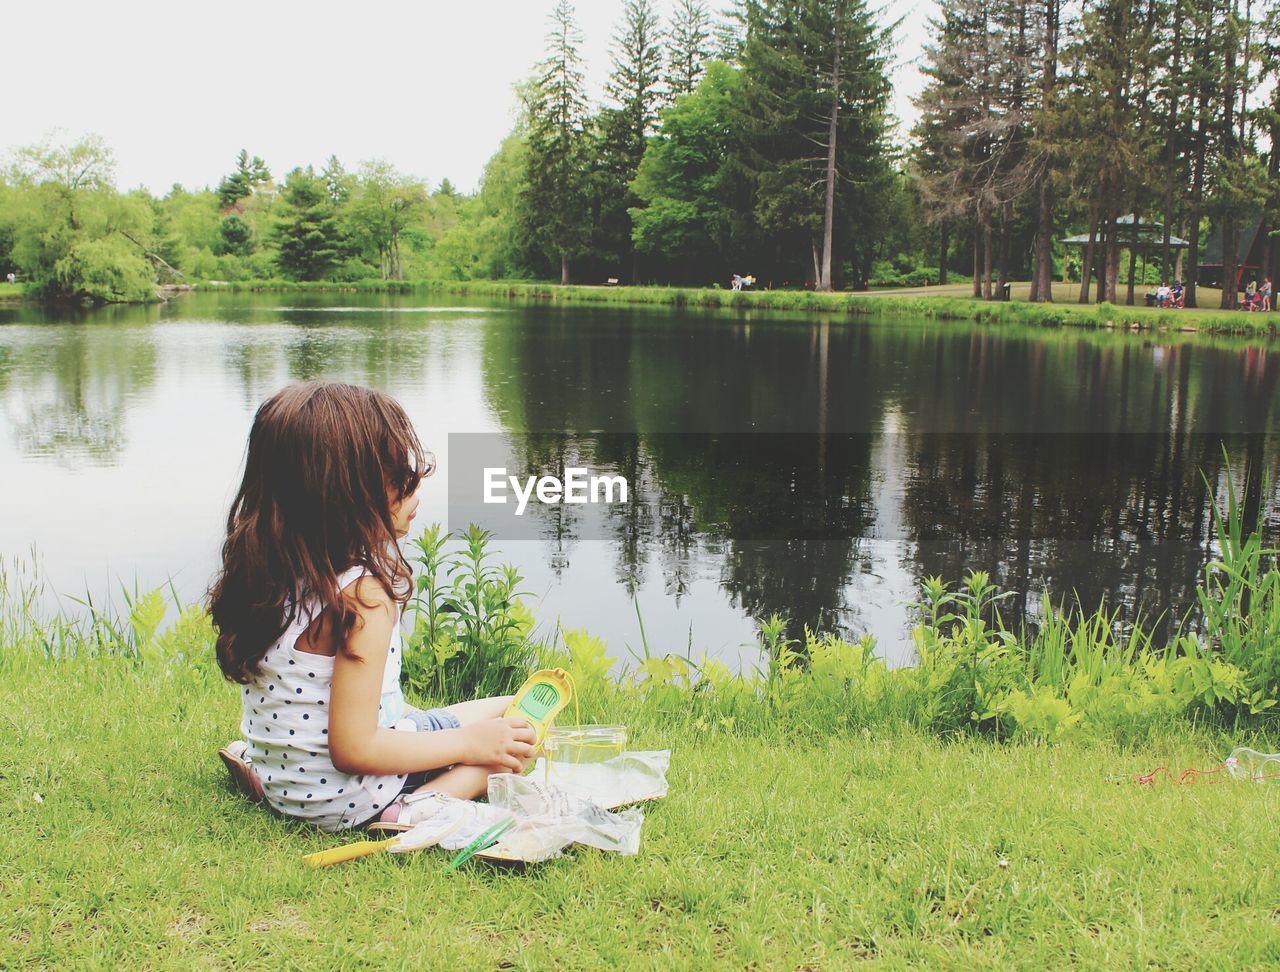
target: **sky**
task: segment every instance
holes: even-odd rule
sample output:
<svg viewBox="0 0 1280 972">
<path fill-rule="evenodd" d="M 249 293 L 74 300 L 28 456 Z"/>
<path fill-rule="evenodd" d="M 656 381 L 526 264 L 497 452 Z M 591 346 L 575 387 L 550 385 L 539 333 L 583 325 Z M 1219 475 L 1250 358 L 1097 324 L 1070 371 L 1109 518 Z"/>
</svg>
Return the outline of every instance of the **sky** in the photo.
<svg viewBox="0 0 1280 972">
<path fill-rule="evenodd" d="M 219 4 L 45 0 L 6 6 L 4 18 L 5 53 L 0 64 L 0 154 L 47 139 L 68 142 L 89 133 L 100 134 L 115 153 L 117 186 L 165 193 L 176 182 L 190 189 L 216 185 L 242 148 L 264 158 L 277 178 L 299 164 L 318 167 L 333 153 L 350 169 L 362 160 L 385 159 L 402 171 L 436 185 L 445 176 L 464 192 L 476 189 L 484 164 L 515 123 L 515 87 L 543 55 L 552 0 L 475 0 L 471 3 L 388 0 L 369 4 L 228 0 Z M 909 121 L 922 80 L 916 68 L 934 3 L 885 0 L 881 22 L 901 18 L 892 74 L 894 112 Z M 621 19 L 623 0 L 578 0 L 576 5 L 590 95 L 602 101 L 612 38 Z M 674 0 L 654 0 L 664 21 Z"/>
</svg>

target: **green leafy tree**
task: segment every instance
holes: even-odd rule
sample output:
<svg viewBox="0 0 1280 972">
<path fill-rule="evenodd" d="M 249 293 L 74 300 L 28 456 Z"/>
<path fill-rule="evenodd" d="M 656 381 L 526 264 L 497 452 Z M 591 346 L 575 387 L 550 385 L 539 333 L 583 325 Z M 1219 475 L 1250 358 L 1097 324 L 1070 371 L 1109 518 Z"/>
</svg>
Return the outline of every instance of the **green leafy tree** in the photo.
<svg viewBox="0 0 1280 972">
<path fill-rule="evenodd" d="M 349 206 L 348 221 L 354 237 L 377 263 L 382 279 L 403 279 L 403 268 L 401 245 L 405 231 L 425 214 L 427 207 L 427 193 L 424 185 L 400 173 L 387 161 L 375 160 L 361 165 L 357 185 Z"/>
<path fill-rule="evenodd" d="M 529 237 L 548 259 L 559 263 L 562 284 L 570 281 L 570 259 L 583 254 L 590 229 L 587 208 L 584 204 L 586 108 L 583 73 L 578 49 L 582 39 L 569 0 L 559 0 L 551 16 L 552 30 L 548 37 L 549 56 L 537 67 L 535 79 L 526 91 L 527 131 L 527 178 L 522 195 L 521 211 Z"/>
<path fill-rule="evenodd" d="M 349 201 L 356 184 L 356 177 L 348 173 L 336 155 L 330 155 L 321 174 L 331 201 L 337 207 L 341 208 Z"/>
<path fill-rule="evenodd" d="M 161 259 L 153 247 L 155 216 L 151 198 L 141 193 L 121 195 L 114 188 L 114 157 L 100 136 L 89 136 L 68 145 L 49 143 L 17 149 L 7 180 L 13 188 L 13 211 L 9 214 L 13 262 L 42 294 L 50 299 L 92 302 L 133 302 L 155 300 L 156 261 Z"/>
<path fill-rule="evenodd" d="M 324 181 L 309 167 L 294 169 L 288 174 L 282 195 L 282 209 L 274 231 L 274 238 L 278 251 L 276 259 L 280 272 L 288 278 L 298 280 L 323 280 L 329 277 L 346 255 L 347 247 L 335 208 Z"/>
<path fill-rule="evenodd" d="M 696 91 L 663 110 L 660 134 L 650 141 L 632 188 L 640 204 L 630 210 L 636 249 L 661 260 L 674 275 L 685 282 L 720 278 L 735 247 L 735 236 L 741 237 L 750 218 L 749 206 L 742 205 L 746 187 L 737 161 L 742 151 L 735 106 L 741 97 L 743 81 L 740 71 L 713 60 Z"/>
</svg>

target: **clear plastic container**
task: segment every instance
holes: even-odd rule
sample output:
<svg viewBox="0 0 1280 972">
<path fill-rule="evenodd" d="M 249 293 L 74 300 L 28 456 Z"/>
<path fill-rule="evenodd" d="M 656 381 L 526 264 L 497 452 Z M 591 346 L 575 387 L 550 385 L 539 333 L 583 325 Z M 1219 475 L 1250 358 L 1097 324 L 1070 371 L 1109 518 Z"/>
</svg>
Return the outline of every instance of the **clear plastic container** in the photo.
<svg viewBox="0 0 1280 972">
<path fill-rule="evenodd" d="M 627 728 L 620 725 L 569 725 L 552 727 L 543 743 L 545 755 L 545 782 L 552 784 L 571 783 L 581 767 L 597 764 L 621 755 L 625 750 L 627 739 Z"/>
<path fill-rule="evenodd" d="M 1241 747 L 1234 750 L 1227 759 L 1225 764 L 1231 776 L 1239 780 L 1250 780 L 1256 782 L 1273 782 L 1280 783 L 1280 754 L 1263 753 L 1249 748 Z"/>
</svg>

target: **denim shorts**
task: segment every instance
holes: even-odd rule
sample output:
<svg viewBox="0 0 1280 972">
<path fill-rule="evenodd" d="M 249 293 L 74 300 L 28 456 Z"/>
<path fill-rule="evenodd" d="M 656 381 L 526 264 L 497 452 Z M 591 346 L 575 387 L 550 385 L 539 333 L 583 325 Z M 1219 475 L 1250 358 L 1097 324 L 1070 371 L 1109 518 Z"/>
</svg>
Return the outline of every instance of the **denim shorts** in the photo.
<svg viewBox="0 0 1280 972">
<path fill-rule="evenodd" d="M 422 732 L 446 729 L 460 728 L 460 722 L 451 712 L 444 708 L 435 708 L 428 710 L 424 710 L 405 704 L 403 718 L 409 718 L 415 725 L 417 731 Z"/>
</svg>

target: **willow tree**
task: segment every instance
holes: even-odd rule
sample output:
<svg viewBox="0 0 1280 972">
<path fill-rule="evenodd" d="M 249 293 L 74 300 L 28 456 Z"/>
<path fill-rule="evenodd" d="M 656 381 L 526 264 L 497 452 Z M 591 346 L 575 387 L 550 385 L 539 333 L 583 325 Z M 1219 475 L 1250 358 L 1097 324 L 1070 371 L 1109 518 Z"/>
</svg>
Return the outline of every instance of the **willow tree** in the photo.
<svg viewBox="0 0 1280 972">
<path fill-rule="evenodd" d="M 550 17 L 552 28 L 547 38 L 548 55 L 538 66 L 526 93 L 527 135 L 527 181 L 523 191 L 522 214 L 529 237 L 551 259 L 560 262 L 562 285 L 570 281 L 570 259 L 581 253 L 589 231 L 588 212 L 584 201 L 586 106 L 583 72 L 579 50 L 582 39 L 575 20 L 573 6 L 566 0 L 559 0 Z"/>
<path fill-rule="evenodd" d="M 747 162 L 757 182 L 756 217 L 765 231 L 780 231 L 809 244 L 817 289 L 832 291 L 837 227 L 841 203 L 856 210 L 859 191 L 869 192 L 886 168 L 886 105 L 889 88 L 884 57 L 889 35 L 877 26 L 863 0 L 748 0 L 746 7 L 746 39 L 741 60 L 746 79 L 750 149 Z"/>
</svg>

